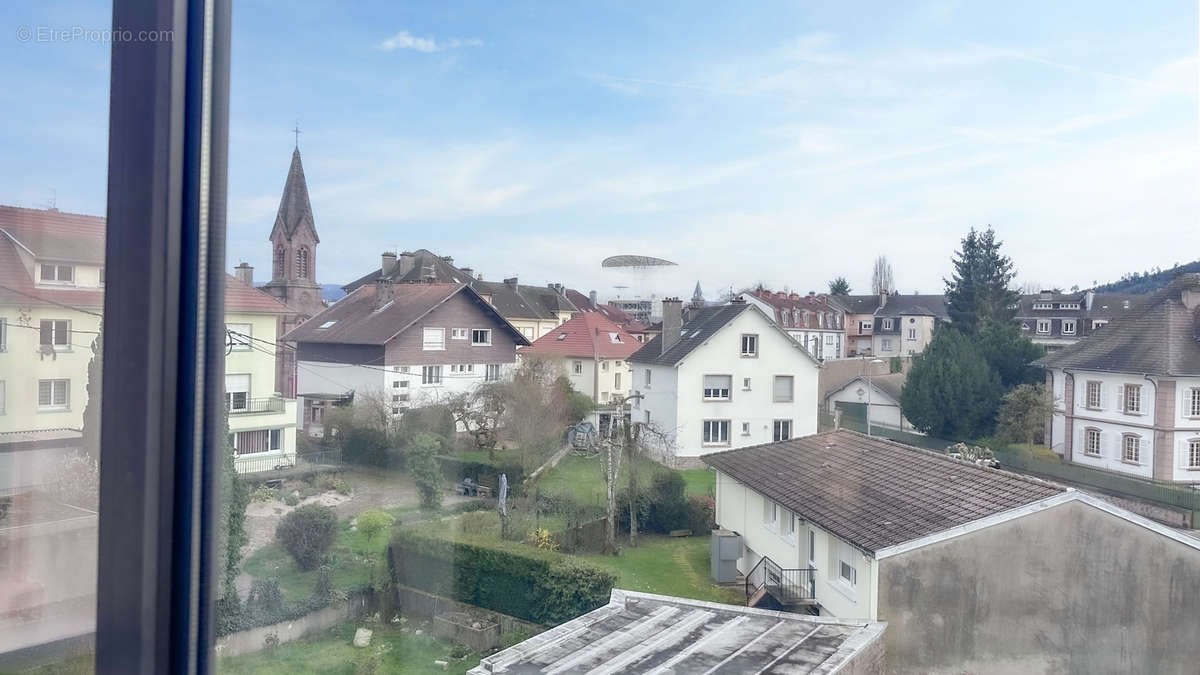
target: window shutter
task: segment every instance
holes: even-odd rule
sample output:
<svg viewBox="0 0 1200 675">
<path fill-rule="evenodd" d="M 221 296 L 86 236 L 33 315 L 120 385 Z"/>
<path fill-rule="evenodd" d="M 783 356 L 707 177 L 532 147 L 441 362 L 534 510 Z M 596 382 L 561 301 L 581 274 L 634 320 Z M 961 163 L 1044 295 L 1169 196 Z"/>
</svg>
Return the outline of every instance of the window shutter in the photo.
<svg viewBox="0 0 1200 675">
<path fill-rule="evenodd" d="M 1125 396 L 1124 385 L 1119 385 L 1116 390 L 1117 400 L 1114 407 L 1121 411 L 1125 411 Z"/>
<path fill-rule="evenodd" d="M 787 401 L 792 399 L 792 387 L 793 384 L 791 376 L 776 376 L 774 379 L 774 390 L 773 392 L 775 401 Z"/>
<path fill-rule="evenodd" d="M 53 322 L 49 321 L 42 321 L 40 324 L 40 345 L 52 345 L 53 339 Z"/>
</svg>

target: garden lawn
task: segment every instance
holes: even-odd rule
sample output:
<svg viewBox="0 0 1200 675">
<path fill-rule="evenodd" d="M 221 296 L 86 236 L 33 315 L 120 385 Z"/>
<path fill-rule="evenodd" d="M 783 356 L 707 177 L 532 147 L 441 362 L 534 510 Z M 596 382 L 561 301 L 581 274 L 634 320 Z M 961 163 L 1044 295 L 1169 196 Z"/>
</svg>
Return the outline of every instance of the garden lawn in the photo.
<svg viewBox="0 0 1200 675">
<path fill-rule="evenodd" d="M 427 635 L 414 635 L 412 630 L 403 633 L 398 627 L 380 624 L 370 626 L 374 633 L 370 647 L 356 648 L 351 645 L 357 623 L 347 622 L 312 636 L 251 654 L 219 659 L 218 671 L 240 675 L 294 675 L 310 673 L 355 675 L 360 672 L 423 674 L 463 673 L 479 664 L 480 656 L 474 652 L 457 659 L 451 657 L 452 645 Z M 359 663 L 368 657 L 372 651 L 381 652 L 377 670 L 359 669 Z M 447 670 L 433 664 L 436 659 L 449 662 Z"/>
<path fill-rule="evenodd" d="M 339 521 L 337 538 L 330 552 L 334 559 L 330 574 L 333 588 L 343 590 L 363 586 L 369 582 L 369 567 L 365 553 L 372 552 L 376 553 L 377 572 L 381 574 L 387 569 L 385 552 L 390 538 L 390 532 L 380 533 L 369 545 L 363 533 L 350 530 L 350 521 Z M 301 571 L 290 556 L 276 541 L 259 549 L 245 559 L 242 566 L 244 572 L 256 579 L 277 577 L 285 601 L 296 601 L 307 597 L 314 591 L 318 570 Z M 416 511 L 417 507 L 409 506 L 386 510 L 399 520 L 404 514 Z"/>
<path fill-rule="evenodd" d="M 639 545 L 635 548 L 628 547 L 626 538 L 619 556 L 583 555 L 577 557 L 617 574 L 616 588 L 732 604 L 745 604 L 744 590 L 715 586 L 710 579 L 710 538 L 701 536 L 672 538 L 660 535 L 639 536 Z"/>
<path fill-rule="evenodd" d="M 715 498 L 715 471 L 706 468 L 704 469 L 684 470 L 680 472 L 684 479 L 685 483 L 685 492 L 686 496 L 698 496 L 711 497 Z"/>
<path fill-rule="evenodd" d="M 604 478 L 603 462 L 599 456 L 583 457 L 569 453 L 559 463 L 536 482 L 536 491 L 543 494 L 570 494 L 577 504 L 602 508 L 605 503 L 606 488 Z M 655 471 L 664 469 L 652 460 L 643 458 L 639 463 L 641 485 L 648 486 Z M 628 462 L 622 462 L 618 478 L 618 491 L 628 485 Z"/>
</svg>

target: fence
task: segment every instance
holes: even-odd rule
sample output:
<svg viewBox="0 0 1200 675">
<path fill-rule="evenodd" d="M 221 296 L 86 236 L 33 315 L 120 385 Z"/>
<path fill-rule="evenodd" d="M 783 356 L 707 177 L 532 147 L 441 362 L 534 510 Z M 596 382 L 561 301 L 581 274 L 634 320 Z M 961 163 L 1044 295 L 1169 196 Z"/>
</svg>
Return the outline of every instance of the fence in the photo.
<svg viewBox="0 0 1200 675">
<path fill-rule="evenodd" d="M 251 454 L 237 456 L 234 461 L 235 469 L 239 474 L 252 474 L 272 472 L 284 475 L 316 469 L 340 467 L 342 463 L 340 450 L 325 450 L 301 454 L 289 453 L 277 454 L 273 453 Z"/>
<path fill-rule="evenodd" d="M 237 401 L 243 405 L 231 405 L 227 404 L 226 409 L 229 415 L 283 413 L 285 410 L 285 400 L 279 397 L 244 399 Z"/>
<path fill-rule="evenodd" d="M 944 452 L 947 446 L 952 445 L 955 441 L 905 431 L 872 423 L 871 428 L 871 435 L 886 438 L 917 447 L 938 452 Z M 867 433 L 866 412 L 866 403 L 858 403 L 838 402 L 837 406 L 840 412 L 840 427 L 863 433 Z"/>
</svg>

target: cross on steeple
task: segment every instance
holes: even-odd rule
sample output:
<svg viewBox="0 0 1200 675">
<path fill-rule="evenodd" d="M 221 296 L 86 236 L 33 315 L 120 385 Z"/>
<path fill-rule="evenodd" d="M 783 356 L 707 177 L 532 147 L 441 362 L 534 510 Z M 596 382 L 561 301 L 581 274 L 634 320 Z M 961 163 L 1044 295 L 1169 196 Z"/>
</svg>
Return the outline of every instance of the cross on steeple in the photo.
<svg viewBox="0 0 1200 675">
<path fill-rule="evenodd" d="M 300 129 L 297 121 L 294 129 L 292 130 L 295 136 L 295 146 L 298 150 L 298 136 L 302 133 Z"/>
</svg>

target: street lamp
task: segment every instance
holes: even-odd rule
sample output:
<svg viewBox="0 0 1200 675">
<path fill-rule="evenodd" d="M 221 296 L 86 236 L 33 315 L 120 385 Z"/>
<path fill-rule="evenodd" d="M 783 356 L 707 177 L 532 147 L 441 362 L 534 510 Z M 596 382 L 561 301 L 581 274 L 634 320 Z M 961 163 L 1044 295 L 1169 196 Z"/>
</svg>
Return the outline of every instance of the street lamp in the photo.
<svg viewBox="0 0 1200 675">
<path fill-rule="evenodd" d="M 866 369 L 866 374 L 868 385 L 868 405 L 866 413 L 867 431 L 867 435 L 871 436 L 871 417 L 872 391 L 871 368 L 868 366 L 884 363 L 881 359 L 875 358 L 870 361 L 865 361 L 865 355 L 863 358 L 868 367 Z"/>
</svg>

